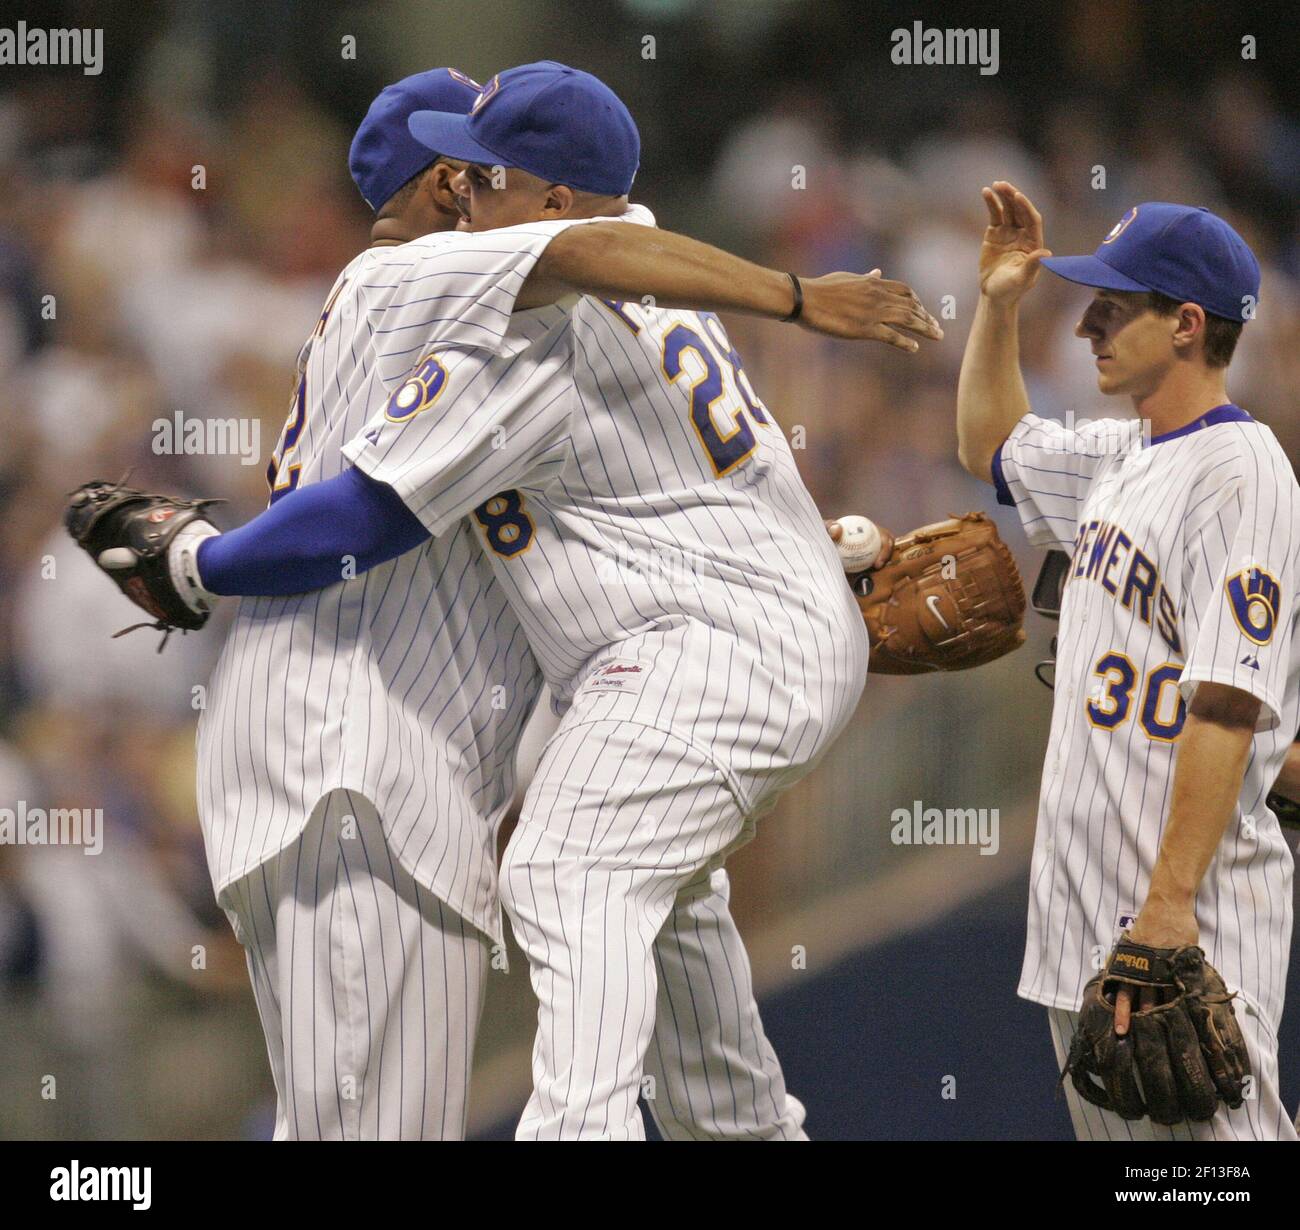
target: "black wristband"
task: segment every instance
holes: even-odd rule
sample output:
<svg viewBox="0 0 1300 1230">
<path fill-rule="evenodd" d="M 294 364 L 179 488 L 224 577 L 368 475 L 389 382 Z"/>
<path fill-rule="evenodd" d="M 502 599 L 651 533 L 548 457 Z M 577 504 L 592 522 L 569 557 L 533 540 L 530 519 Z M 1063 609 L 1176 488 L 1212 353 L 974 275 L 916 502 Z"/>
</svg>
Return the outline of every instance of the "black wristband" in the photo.
<svg viewBox="0 0 1300 1230">
<path fill-rule="evenodd" d="M 797 322 L 801 318 L 804 302 L 804 296 L 799 278 L 794 273 L 787 273 L 794 291 L 794 302 L 790 313 L 780 319 L 784 323 Z"/>
</svg>

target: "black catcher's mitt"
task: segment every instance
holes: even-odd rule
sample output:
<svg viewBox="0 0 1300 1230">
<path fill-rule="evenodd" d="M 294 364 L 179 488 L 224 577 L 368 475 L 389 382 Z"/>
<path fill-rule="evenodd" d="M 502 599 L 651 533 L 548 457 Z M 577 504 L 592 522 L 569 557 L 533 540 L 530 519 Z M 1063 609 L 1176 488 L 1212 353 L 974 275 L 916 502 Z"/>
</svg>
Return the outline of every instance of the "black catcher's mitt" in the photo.
<svg viewBox="0 0 1300 1230">
<path fill-rule="evenodd" d="M 199 523 L 216 533 L 203 512 L 208 506 L 221 501 L 174 499 L 96 480 L 71 493 L 63 519 L 68 532 L 125 594 L 154 619 L 153 626 L 162 631 L 201 629 L 207 621 L 211 608 L 197 579 L 175 575 L 168 550 L 184 528 Z"/>
<path fill-rule="evenodd" d="M 1147 1116 L 1161 1125 L 1212 1119 L 1221 1098 L 1232 1109 L 1242 1106 L 1245 1080 L 1252 1072 L 1244 1038 L 1234 1015 L 1231 994 L 1200 948 L 1156 949 L 1133 943 L 1124 933 L 1105 968 L 1087 983 L 1078 1024 L 1062 1077 L 1069 1075 L 1078 1093 L 1088 1101 L 1132 1121 Z M 1123 985 L 1135 990 L 1129 1032 L 1121 1038 L 1114 1030 L 1115 992 Z M 1137 1000 L 1143 988 L 1156 988 L 1160 1000 L 1154 1007 L 1140 1008 Z"/>
</svg>

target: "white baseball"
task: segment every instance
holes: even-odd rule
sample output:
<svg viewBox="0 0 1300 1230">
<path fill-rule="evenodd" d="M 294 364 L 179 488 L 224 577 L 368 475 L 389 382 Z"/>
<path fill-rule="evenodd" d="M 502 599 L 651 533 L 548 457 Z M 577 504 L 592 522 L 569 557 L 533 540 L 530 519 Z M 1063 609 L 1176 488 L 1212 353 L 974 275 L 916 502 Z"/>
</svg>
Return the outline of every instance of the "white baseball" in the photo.
<svg viewBox="0 0 1300 1230">
<path fill-rule="evenodd" d="M 133 568 L 137 562 L 137 556 L 135 551 L 128 547 L 116 547 L 106 549 L 98 554 L 97 561 L 102 568 L 113 571 Z"/>
<path fill-rule="evenodd" d="M 851 515 L 837 518 L 842 531 L 837 547 L 844 571 L 850 575 L 864 571 L 874 565 L 881 550 L 882 540 L 880 531 L 872 521 L 864 517 Z"/>
</svg>

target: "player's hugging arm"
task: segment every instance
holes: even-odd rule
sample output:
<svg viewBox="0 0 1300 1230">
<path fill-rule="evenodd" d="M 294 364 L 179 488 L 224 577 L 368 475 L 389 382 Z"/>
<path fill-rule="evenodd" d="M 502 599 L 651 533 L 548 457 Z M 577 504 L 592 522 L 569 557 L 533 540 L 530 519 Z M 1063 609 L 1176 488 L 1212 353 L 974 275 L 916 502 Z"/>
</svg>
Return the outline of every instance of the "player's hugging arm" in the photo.
<svg viewBox="0 0 1300 1230">
<path fill-rule="evenodd" d="M 353 466 L 334 478 L 300 488 L 239 528 L 204 540 L 197 546 L 197 582 L 213 595 L 278 595 L 300 593 L 332 585 L 351 575 L 358 575 L 419 545 L 431 535 L 388 484 L 371 479 Z"/>
<path fill-rule="evenodd" d="M 942 331 L 908 286 L 876 276 L 840 273 L 809 280 L 806 292 L 794 276 L 766 270 L 691 239 L 639 225 L 572 218 L 559 230 L 539 224 L 511 228 L 516 234 L 438 236 L 422 250 L 423 272 L 456 288 L 463 310 L 435 321 L 425 341 L 426 363 L 438 347 L 454 347 L 466 369 L 456 368 L 461 397 L 443 397 L 435 428 L 407 429 L 399 465 L 386 458 L 393 433 L 418 417 L 409 405 L 385 417 L 344 452 L 357 465 L 335 478 L 299 487 L 239 529 L 219 534 L 200 512 L 189 511 L 176 532 L 160 533 L 137 498 L 101 530 L 78 539 L 131 598 L 165 627 L 200 628 L 218 596 L 272 596 L 307 592 L 352 578 L 413 548 L 498 490 L 511 489 L 517 476 L 482 462 L 506 456 L 485 436 L 486 427 L 528 410 L 527 396 L 493 396 L 493 415 L 484 415 L 471 390 L 496 388 L 505 371 L 493 367 L 512 309 L 539 306 L 574 292 L 654 298 L 664 306 L 736 310 L 792 319 L 832 336 L 880 340 L 907 350 L 917 349 L 916 337 L 939 338 Z M 476 448 L 447 448 L 439 433 L 459 422 Z M 545 465 L 548 438 L 539 438 L 536 456 L 521 452 L 522 463 Z M 462 493 L 497 477 L 501 481 L 467 502 Z M 534 414 L 528 422 L 545 421 L 558 432 L 563 424 Z M 460 469 L 479 459 L 473 481 Z M 385 448 L 366 447 L 372 436 L 385 439 Z M 491 367 L 477 387 L 472 373 Z M 405 304 L 388 309 L 400 321 Z M 528 269 L 518 282 L 506 276 Z M 418 495 L 420 517 L 410 506 Z M 139 544 L 130 534 L 141 526 Z"/>
<path fill-rule="evenodd" d="M 343 448 L 343 457 L 354 464 L 335 478 L 297 487 L 241 528 L 197 543 L 192 566 L 173 569 L 212 595 L 264 596 L 298 593 L 346 581 L 399 556 L 447 530 L 498 492 L 508 491 L 562 463 L 570 438 L 569 424 L 568 375 L 556 368 L 543 377 L 535 364 L 480 348 L 432 355 L 376 411 L 364 429 Z M 505 436 L 513 442 L 509 450 L 498 447 Z M 436 400 L 437 414 L 423 412 Z"/>
<path fill-rule="evenodd" d="M 242 528 L 195 544 L 193 567 L 177 570 L 194 581 L 197 595 L 270 595 L 296 593 L 330 585 L 392 559 L 424 541 L 431 533 L 389 483 L 363 473 L 365 466 L 348 470 L 336 478 L 296 489 Z M 563 229 L 545 246 L 515 302 L 519 308 L 549 302 L 569 292 L 650 296 L 665 305 L 744 310 L 775 316 L 790 313 L 791 279 L 690 239 L 645 226 L 595 223 Z M 838 336 L 876 338 L 913 350 L 917 343 L 897 330 L 938 338 L 942 332 L 906 285 L 870 276 L 834 274 L 810 281 L 811 326 Z M 451 455 L 431 442 L 419 450 L 425 456 Z M 455 418 L 444 409 L 440 424 Z"/>
<path fill-rule="evenodd" d="M 179 499 L 97 481 L 85 485 L 69 497 L 64 524 L 73 538 L 135 604 L 151 616 L 158 630 L 202 629 L 219 595 L 255 596 L 300 593 L 329 586 L 398 556 L 431 536 L 391 486 L 350 467 L 338 477 L 298 489 L 240 528 L 222 535 L 207 517 L 207 506 L 215 501 Z"/>
<path fill-rule="evenodd" d="M 537 261 L 516 301 L 520 308 L 542 306 L 573 292 L 628 299 L 652 298 L 659 307 L 711 311 L 733 311 L 798 323 L 813 331 L 849 340 L 878 340 L 912 353 L 918 349 L 917 338 L 940 340 L 942 328 L 906 283 L 880 278 L 878 270 L 870 274 L 835 273 L 807 279 L 763 267 L 683 235 L 651 227 L 610 221 L 569 227 L 555 237 Z"/>
</svg>

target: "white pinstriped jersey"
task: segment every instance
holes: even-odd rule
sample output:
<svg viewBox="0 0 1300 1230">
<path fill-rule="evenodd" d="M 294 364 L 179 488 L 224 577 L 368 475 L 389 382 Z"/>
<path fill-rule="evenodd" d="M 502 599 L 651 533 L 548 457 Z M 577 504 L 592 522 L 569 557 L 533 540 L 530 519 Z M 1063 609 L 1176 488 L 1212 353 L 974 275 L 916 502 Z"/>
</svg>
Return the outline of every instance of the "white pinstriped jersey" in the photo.
<svg viewBox="0 0 1300 1230">
<path fill-rule="evenodd" d="M 1296 642 L 1300 495 L 1290 463 L 1270 430 L 1235 407 L 1221 407 L 1186 428 L 1129 448 L 1119 445 L 1131 425 L 1108 419 L 1073 430 L 1030 413 L 1017 425 L 994 463 L 1001 500 L 1015 503 L 1032 542 L 1072 553 L 1060 618 L 1054 707 L 1033 854 L 1027 947 L 1019 993 L 1058 1009 L 1078 1009 L 1083 986 L 1144 900 L 1168 813 L 1176 754 L 1188 702 L 1199 681 L 1226 683 L 1260 698 L 1261 714 L 1238 804 L 1195 902 L 1203 948 L 1229 985 L 1242 991 L 1275 1034 L 1280 1019 L 1291 931 L 1292 857 L 1265 799 L 1300 724 L 1300 653 Z"/>
<path fill-rule="evenodd" d="M 360 792 L 374 804 L 396 857 L 411 875 L 481 929 L 499 939 L 494 833 L 512 796 L 516 740 L 540 690 L 540 675 L 519 624 L 469 524 L 455 520 L 434 541 L 353 579 L 307 595 L 243 599 L 214 676 L 199 730 L 199 806 L 212 876 L 220 899 L 225 888 L 296 839 L 321 796 L 337 788 Z M 272 496 L 337 474 L 346 466 L 341 448 L 405 380 L 432 338 L 443 335 L 494 346 L 509 323 L 515 296 L 540 252 L 565 223 L 487 235 L 447 234 L 363 252 L 342 272 L 300 357 L 297 395 L 271 465 Z"/>
<path fill-rule="evenodd" d="M 345 452 L 364 472 L 391 485 L 434 534 L 444 533 L 470 510 L 561 711 L 577 703 L 583 720 L 619 719 L 675 733 L 708 755 L 727 775 L 742 807 L 753 812 L 814 762 L 851 714 L 865 679 L 867 648 L 864 629 L 837 556 L 778 425 L 755 395 L 716 316 L 585 298 L 517 315 L 495 351 L 474 338 L 432 337 L 416 373 Z"/>
</svg>

